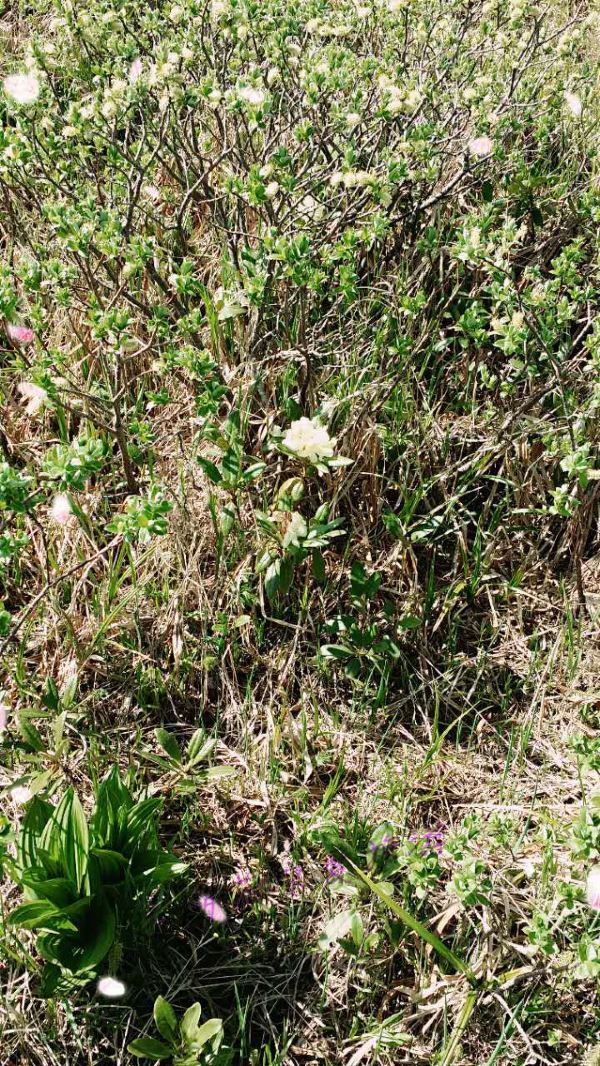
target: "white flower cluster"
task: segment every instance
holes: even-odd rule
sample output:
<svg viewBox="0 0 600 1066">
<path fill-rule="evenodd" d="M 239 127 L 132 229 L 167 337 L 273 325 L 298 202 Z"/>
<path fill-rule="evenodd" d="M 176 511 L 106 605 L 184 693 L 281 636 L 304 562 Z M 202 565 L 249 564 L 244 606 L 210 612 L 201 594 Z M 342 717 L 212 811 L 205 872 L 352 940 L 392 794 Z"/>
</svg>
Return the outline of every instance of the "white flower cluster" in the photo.
<svg viewBox="0 0 600 1066">
<path fill-rule="evenodd" d="M 302 417 L 292 423 L 283 440 L 283 446 L 300 458 L 315 462 L 320 460 L 334 458 L 335 442 L 330 436 L 326 428 L 315 418 Z"/>
</svg>

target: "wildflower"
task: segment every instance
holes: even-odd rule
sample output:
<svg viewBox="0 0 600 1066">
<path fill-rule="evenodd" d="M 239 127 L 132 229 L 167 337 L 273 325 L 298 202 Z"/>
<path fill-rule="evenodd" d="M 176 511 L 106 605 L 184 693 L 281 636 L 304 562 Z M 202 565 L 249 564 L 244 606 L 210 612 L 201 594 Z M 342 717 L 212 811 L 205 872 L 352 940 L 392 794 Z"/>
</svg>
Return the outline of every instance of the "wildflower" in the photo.
<svg viewBox="0 0 600 1066">
<path fill-rule="evenodd" d="M 305 416 L 292 423 L 283 440 L 283 446 L 300 458 L 308 459 L 313 462 L 326 458 L 331 458 L 334 454 L 334 442 L 330 437 L 326 428 L 316 419 L 310 419 Z"/>
<path fill-rule="evenodd" d="M 132 85 L 139 80 L 142 75 L 143 71 L 143 66 L 141 58 L 137 57 L 132 63 L 129 70 L 129 81 Z"/>
<path fill-rule="evenodd" d="M 600 865 L 595 865 L 589 871 L 586 882 L 586 899 L 589 906 L 596 910 L 600 910 Z"/>
<path fill-rule="evenodd" d="M 120 998 L 126 994 L 126 987 L 124 983 L 117 979 L 110 976 L 104 976 L 99 979 L 97 983 L 97 990 L 101 995 L 111 999 L 116 998 Z"/>
<path fill-rule="evenodd" d="M 346 124 L 349 129 L 354 127 L 360 123 L 362 117 L 360 113 L 356 112 L 351 112 L 346 115 Z"/>
<path fill-rule="evenodd" d="M 22 73 L 7 76 L 4 80 L 3 85 L 4 91 L 6 95 L 13 99 L 16 103 L 25 105 L 30 104 L 36 101 L 40 92 L 40 84 L 38 79 L 35 75 Z"/>
<path fill-rule="evenodd" d="M 327 880 L 330 881 L 341 879 L 345 873 L 345 868 L 341 863 L 330 856 L 327 856 L 325 860 L 325 872 Z"/>
<path fill-rule="evenodd" d="M 10 323 L 6 326 L 6 331 L 9 338 L 13 343 L 24 344 L 30 344 L 34 339 L 34 332 L 30 328 Z"/>
<path fill-rule="evenodd" d="M 15 786 L 10 791 L 10 795 L 14 802 L 20 805 L 24 805 L 31 799 L 33 794 L 30 788 L 25 786 Z"/>
<path fill-rule="evenodd" d="M 268 71 L 266 77 L 267 86 L 271 87 L 279 82 L 280 78 L 280 73 L 278 67 L 271 67 Z"/>
<path fill-rule="evenodd" d="M 272 181 L 266 186 L 265 190 L 265 194 L 268 199 L 272 199 L 276 196 L 278 191 L 280 187 L 278 181 Z"/>
<path fill-rule="evenodd" d="M 523 328 L 524 322 L 524 314 L 518 311 L 514 311 L 511 317 L 511 326 L 516 329 L 520 329 Z"/>
<path fill-rule="evenodd" d="M 361 170 L 347 172 L 343 177 L 343 183 L 346 188 L 363 187 L 376 180 L 376 176 L 367 171 Z"/>
<path fill-rule="evenodd" d="M 48 394 L 43 388 L 31 382 L 23 382 L 18 385 L 18 390 L 26 403 L 25 409 L 27 414 L 34 415 L 45 405 L 48 400 Z"/>
<path fill-rule="evenodd" d="M 8 704 L 2 699 L 0 699 L 0 737 L 6 730 L 7 726 L 8 714 L 10 709 Z"/>
<path fill-rule="evenodd" d="M 53 499 L 50 510 L 50 515 L 53 521 L 60 525 L 65 525 L 68 521 L 72 513 L 72 509 L 70 501 L 66 494 L 57 494 Z"/>
<path fill-rule="evenodd" d="M 292 864 L 289 857 L 286 854 L 281 860 L 281 864 L 283 871 L 287 876 L 289 880 L 289 885 L 291 897 L 295 900 L 304 893 L 304 872 L 301 864 Z"/>
<path fill-rule="evenodd" d="M 488 136 L 480 136 L 469 141 L 468 146 L 470 154 L 479 158 L 482 158 L 489 155 L 493 149 L 493 143 Z"/>
<path fill-rule="evenodd" d="M 198 905 L 207 918 L 213 921 L 221 923 L 227 920 L 227 915 L 225 911 L 215 899 L 207 895 L 201 895 L 198 901 Z"/>
<path fill-rule="evenodd" d="M 405 109 L 411 113 L 417 110 L 421 103 L 423 98 L 422 93 L 416 88 L 409 92 L 405 99 Z"/>
<path fill-rule="evenodd" d="M 253 881 L 252 873 L 248 867 L 242 867 L 235 871 L 231 879 L 232 887 L 240 891 L 243 891 L 251 886 Z"/>
<path fill-rule="evenodd" d="M 582 113 L 582 101 L 578 95 L 569 91 L 565 91 L 564 98 L 569 111 L 576 117 L 580 117 Z"/>
<path fill-rule="evenodd" d="M 262 89 L 252 86 L 243 86 L 238 92 L 239 98 L 253 106 L 260 107 L 265 102 L 266 96 Z"/>
</svg>

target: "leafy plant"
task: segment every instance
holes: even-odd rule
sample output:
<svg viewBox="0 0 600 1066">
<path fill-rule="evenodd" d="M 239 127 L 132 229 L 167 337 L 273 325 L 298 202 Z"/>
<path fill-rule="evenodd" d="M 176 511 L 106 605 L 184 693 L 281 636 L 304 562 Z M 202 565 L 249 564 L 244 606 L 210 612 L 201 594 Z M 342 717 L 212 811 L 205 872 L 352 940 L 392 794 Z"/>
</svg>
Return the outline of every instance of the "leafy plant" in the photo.
<svg viewBox="0 0 600 1066">
<path fill-rule="evenodd" d="M 156 1027 L 162 1039 L 147 1037 L 138 1038 L 128 1045 L 128 1051 L 137 1058 L 147 1058 L 156 1061 L 172 1060 L 173 1066 L 227 1066 L 232 1061 L 233 1051 L 222 1045 L 224 1035 L 222 1020 L 212 1018 L 200 1025 L 201 1005 L 196 1003 L 189 1007 L 179 1022 L 171 1004 L 160 995 L 154 1003 L 153 1015 Z"/>
<path fill-rule="evenodd" d="M 100 964 L 116 944 L 121 944 L 146 910 L 150 896 L 173 877 L 187 868 L 159 845 L 156 818 L 162 800 L 153 796 L 135 801 L 114 767 L 98 788 L 95 805 L 88 821 L 74 789 L 68 788 L 56 806 L 36 796 L 29 803 L 17 844 L 17 859 L 9 871 L 24 891 L 25 901 L 10 913 L 9 922 L 16 928 L 38 930 L 37 947 L 45 962 L 41 985 L 44 995 L 60 993 L 94 979 Z"/>
</svg>

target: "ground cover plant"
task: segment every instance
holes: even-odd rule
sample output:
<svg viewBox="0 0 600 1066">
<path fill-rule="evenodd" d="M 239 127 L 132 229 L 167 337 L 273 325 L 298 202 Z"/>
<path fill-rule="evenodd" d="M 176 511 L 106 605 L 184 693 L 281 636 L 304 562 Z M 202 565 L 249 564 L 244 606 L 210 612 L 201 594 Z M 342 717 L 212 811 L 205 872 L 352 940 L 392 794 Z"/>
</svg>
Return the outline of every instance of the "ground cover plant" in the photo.
<svg viewBox="0 0 600 1066">
<path fill-rule="evenodd" d="M 600 802 L 598 460 L 600 388 L 600 174 L 598 168 L 600 12 L 580 0 L 223 0 L 142 3 L 138 0 L 20 0 L 0 13 L 0 789 L 0 1062 L 9 1066 L 94 1066 L 141 1061 L 295 1066 L 412 1063 L 464 1066 L 600 1063 Z"/>
</svg>

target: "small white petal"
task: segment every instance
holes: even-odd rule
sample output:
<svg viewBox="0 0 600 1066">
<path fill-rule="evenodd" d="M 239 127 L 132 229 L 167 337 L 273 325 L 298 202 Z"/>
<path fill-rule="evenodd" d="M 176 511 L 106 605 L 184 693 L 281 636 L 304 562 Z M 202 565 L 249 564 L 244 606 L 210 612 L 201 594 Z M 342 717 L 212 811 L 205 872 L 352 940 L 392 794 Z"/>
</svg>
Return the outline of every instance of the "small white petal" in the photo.
<svg viewBox="0 0 600 1066">
<path fill-rule="evenodd" d="M 564 96 L 565 101 L 568 108 L 575 117 L 580 117 L 582 113 L 582 101 L 578 95 L 569 91 L 565 91 Z"/>
<path fill-rule="evenodd" d="M 99 979 L 97 985 L 97 989 L 98 993 L 108 998 L 120 998 L 126 994 L 126 987 L 124 983 L 110 976 L 106 976 Z"/>
</svg>

